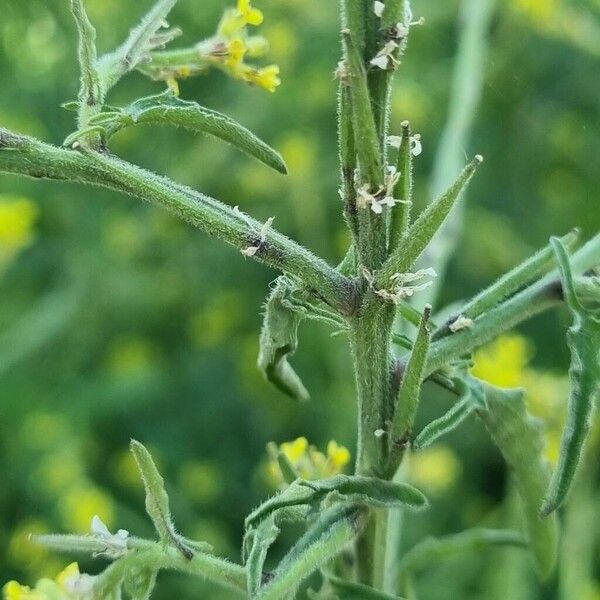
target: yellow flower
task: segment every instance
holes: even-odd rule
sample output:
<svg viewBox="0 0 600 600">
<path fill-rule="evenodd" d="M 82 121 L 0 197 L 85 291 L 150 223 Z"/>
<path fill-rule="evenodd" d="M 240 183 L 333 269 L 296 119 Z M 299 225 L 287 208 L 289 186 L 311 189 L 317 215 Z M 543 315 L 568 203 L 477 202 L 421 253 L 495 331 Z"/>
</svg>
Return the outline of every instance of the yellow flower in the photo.
<svg viewBox="0 0 600 600">
<path fill-rule="evenodd" d="M 258 26 L 263 22 L 264 18 L 263 13 L 258 9 L 252 8 L 250 0 L 238 0 L 237 9 L 229 9 L 225 11 L 218 28 L 219 35 L 230 37 L 240 32 L 248 25 Z"/>
<path fill-rule="evenodd" d="M 277 459 L 277 453 L 282 451 L 302 479 L 315 480 L 330 477 L 341 473 L 349 462 L 351 457 L 348 449 L 332 440 L 328 443 L 326 455 L 310 444 L 304 436 L 293 441 L 283 443 L 278 447 L 274 444 L 269 444 L 269 451 L 271 459 L 266 466 L 267 474 L 270 482 L 275 486 L 284 486 L 284 480 Z"/>
<path fill-rule="evenodd" d="M 246 24 L 256 26 L 260 25 L 263 21 L 264 17 L 262 12 L 258 9 L 251 7 L 251 0 L 238 0 L 237 7 Z"/>
<path fill-rule="evenodd" d="M 268 91 L 273 93 L 281 83 L 279 76 L 280 70 L 279 66 L 274 64 L 263 68 L 258 69 L 246 65 L 242 65 L 243 69 L 240 69 L 240 76 L 248 82 L 256 85 Z"/>
<path fill-rule="evenodd" d="M 69 581 L 75 578 L 79 577 L 80 573 L 78 563 L 74 562 L 70 564 L 57 575 L 55 582 L 59 585 L 62 590 L 68 591 L 68 585 Z"/>
<path fill-rule="evenodd" d="M 95 515 L 100 515 L 103 520 L 110 525 L 114 520 L 114 505 L 111 497 L 102 490 L 94 486 L 85 483 L 81 486 L 77 486 L 70 489 L 60 498 L 59 505 L 59 509 L 62 520 L 66 528 L 77 533 L 87 533 L 89 530 L 89 525 Z"/>
<path fill-rule="evenodd" d="M 294 464 L 299 462 L 305 454 L 308 449 L 308 441 L 305 437 L 301 437 L 291 442 L 282 443 L 280 447 L 281 451 L 285 454 L 288 459 Z"/>
<path fill-rule="evenodd" d="M 234 68 L 235 68 L 241 64 L 245 55 L 247 51 L 246 45 L 243 39 L 239 38 L 235 38 L 228 43 L 227 65 Z"/>
<path fill-rule="evenodd" d="M 338 445 L 333 439 L 328 443 L 327 452 L 328 459 L 334 469 L 341 471 L 349 462 L 351 457 L 348 449 L 343 446 Z"/>
<path fill-rule="evenodd" d="M 491 344 L 481 349 L 475 353 L 472 374 L 498 387 L 517 387 L 522 385 L 525 368 L 531 356 L 531 346 L 523 336 L 516 335 L 503 335 Z"/>
<path fill-rule="evenodd" d="M 27 586 L 23 586 L 16 581 L 13 580 L 8 582 L 3 588 L 3 594 L 4 600 L 28 600 L 32 598 L 32 594 L 31 589 Z"/>
</svg>

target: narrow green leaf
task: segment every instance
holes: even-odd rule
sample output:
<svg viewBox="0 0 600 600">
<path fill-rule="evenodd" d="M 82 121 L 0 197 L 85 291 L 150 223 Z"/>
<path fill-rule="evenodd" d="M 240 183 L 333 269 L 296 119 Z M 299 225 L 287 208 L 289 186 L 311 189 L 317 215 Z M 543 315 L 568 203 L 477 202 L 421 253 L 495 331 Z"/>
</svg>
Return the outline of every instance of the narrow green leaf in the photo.
<svg viewBox="0 0 600 600">
<path fill-rule="evenodd" d="M 352 541 L 364 525 L 365 511 L 362 507 L 350 504 L 341 506 L 335 506 L 321 514 L 319 518 L 300 539 L 283 559 L 276 569 L 270 582 L 263 587 L 258 597 L 261 600 L 281 600 L 281 598 L 293 597 L 300 584 L 315 571 L 333 559 Z"/>
<path fill-rule="evenodd" d="M 152 50 L 162 47 L 182 32 L 176 29 L 159 31 L 166 26 L 165 19 L 177 2 L 177 0 L 159 0 L 143 18 L 139 25 L 131 31 L 127 40 L 112 53 L 102 57 L 100 62 L 107 89 L 111 87 L 124 75 L 135 68 L 142 62 L 148 59 Z"/>
<path fill-rule="evenodd" d="M 157 575 L 157 570 L 146 568 L 132 568 L 127 570 L 123 582 L 124 589 L 132 600 L 149 600 L 155 587 Z"/>
<path fill-rule="evenodd" d="M 402 379 L 392 425 L 390 440 L 391 446 L 390 450 L 393 470 L 397 468 L 404 446 L 410 437 L 418 409 L 421 387 L 430 344 L 431 335 L 429 325 L 429 321 L 431 314 L 431 306 L 427 305 L 424 310 L 415 342 Z"/>
<path fill-rule="evenodd" d="M 376 507 L 387 508 L 406 507 L 414 509 L 422 509 L 428 507 L 428 502 L 426 498 L 419 490 L 408 484 L 389 481 L 373 477 L 339 475 L 329 479 L 310 481 L 299 480 L 300 486 L 305 486 L 321 494 L 337 493 L 346 500 L 354 502 L 361 502 Z"/>
<path fill-rule="evenodd" d="M 285 278 L 279 278 L 266 304 L 262 330 L 260 338 L 260 350 L 258 360 L 258 366 L 265 374 L 268 380 L 284 393 L 294 399 L 301 401 L 306 401 L 310 399 L 309 394 L 296 373 L 287 360 L 297 350 L 297 329 L 302 317 L 299 313 L 291 309 L 285 301 L 288 288 Z"/>
<path fill-rule="evenodd" d="M 543 519 L 540 514 L 540 509 L 550 478 L 550 467 L 543 455 L 545 442 L 540 422 L 532 418 L 527 411 L 522 390 L 507 390 L 484 384 L 488 410 L 478 410 L 477 414 L 481 418 L 495 443 L 502 453 L 508 465 L 515 475 L 517 487 L 522 501 L 525 526 L 532 551 L 541 577 L 546 578 L 552 573 L 556 561 L 558 534 L 556 517 Z"/>
<path fill-rule="evenodd" d="M 275 512 L 281 509 L 309 504 L 314 501 L 315 497 L 314 490 L 301 485 L 298 480 L 289 485 L 286 489 L 265 501 L 260 506 L 255 509 L 246 517 L 245 524 L 246 529 L 257 526 L 257 524 L 268 517 Z"/>
<path fill-rule="evenodd" d="M 428 538 L 414 546 L 405 554 L 400 563 L 400 570 L 404 572 L 416 572 L 438 564 L 441 561 L 466 552 L 480 552 L 490 547 L 497 546 L 508 546 L 527 547 L 527 541 L 520 533 L 509 530 L 498 530 L 477 528 L 438 538 Z"/>
<path fill-rule="evenodd" d="M 342 580 L 336 577 L 329 576 L 328 581 L 331 587 L 341 600 L 403 600 L 399 597 L 378 591 L 371 587 L 364 585 Z"/>
<path fill-rule="evenodd" d="M 140 99 L 125 108 L 119 113 L 103 113 L 91 120 L 89 124 L 101 124 L 106 130 L 109 137 L 122 129 L 139 124 L 161 124 L 183 128 L 198 133 L 208 134 L 227 142 L 283 174 L 287 174 L 287 167 L 280 154 L 247 129 L 233 119 L 216 111 L 205 108 L 196 103 L 182 100 L 168 91 L 161 94 Z"/>
<path fill-rule="evenodd" d="M 478 394 L 476 389 L 472 387 L 481 385 L 475 381 L 470 385 L 460 378 L 453 378 L 454 385 L 460 395 L 459 399 L 447 413 L 426 425 L 416 438 L 413 444 L 414 450 L 419 450 L 431 445 L 441 437 L 454 430 L 461 424 L 478 408 L 485 408 L 485 399 L 482 393 Z"/>
<path fill-rule="evenodd" d="M 392 254 L 382 268 L 377 281 L 378 287 L 385 286 L 393 274 L 407 272 L 414 264 L 443 223 L 483 160 L 478 154 L 463 170 L 455 182 L 439 199 L 432 203 L 422 212 L 398 245 L 396 252 Z"/>
<path fill-rule="evenodd" d="M 410 213 L 413 201 L 413 158 L 410 145 L 411 129 L 409 121 L 404 121 L 401 125 L 402 129 L 400 145 L 397 163 L 397 171 L 400 176 L 394 191 L 394 198 L 400 199 L 400 203 L 391 212 L 390 243 L 390 252 L 393 252 L 398 246 L 400 242 L 407 234 L 410 222 Z"/>
<path fill-rule="evenodd" d="M 561 506 L 569 492 L 584 450 L 585 444 L 590 430 L 594 406 L 600 387 L 600 318 L 584 307 L 576 294 L 571 266 L 565 246 L 559 238 L 551 238 L 551 243 L 557 258 L 562 279 L 564 296 L 573 315 L 573 324 L 566 335 L 571 352 L 571 362 L 569 373 L 571 388 L 570 392 L 568 417 L 562 439 L 558 465 L 553 475 L 542 510 L 542 515 L 548 515 Z"/>
<path fill-rule="evenodd" d="M 280 530 L 275 524 L 273 518 L 263 520 L 256 529 L 252 533 L 252 542 L 250 551 L 246 562 L 248 593 L 251 600 L 257 597 L 263 582 L 263 570 L 268 551 L 270 547 L 274 542 L 279 534 Z"/>
<path fill-rule="evenodd" d="M 164 485 L 164 481 L 157 468 L 150 454 L 144 446 L 136 440 L 131 440 L 130 448 L 142 477 L 146 493 L 146 510 L 152 521 L 161 541 L 166 545 L 172 544 L 187 558 L 191 560 L 195 554 L 176 532 L 171 516 L 168 496 Z"/>
</svg>

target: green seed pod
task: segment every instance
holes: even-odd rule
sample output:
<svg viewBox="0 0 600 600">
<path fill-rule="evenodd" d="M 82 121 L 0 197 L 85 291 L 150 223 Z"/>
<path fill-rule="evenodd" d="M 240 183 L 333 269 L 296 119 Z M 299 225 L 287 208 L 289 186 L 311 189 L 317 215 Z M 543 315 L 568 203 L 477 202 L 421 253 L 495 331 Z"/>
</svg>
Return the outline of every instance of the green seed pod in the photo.
<svg viewBox="0 0 600 600">
<path fill-rule="evenodd" d="M 572 357 L 569 372 L 571 387 L 569 402 L 569 412 L 562 440 L 558 466 L 553 475 L 542 510 L 542 515 L 548 515 L 559 507 L 564 501 L 570 489 L 583 453 L 586 440 L 589 434 L 594 406 L 600 387 L 600 319 L 582 305 L 575 291 L 572 271 L 567 252 L 563 243 L 559 238 L 552 238 L 551 243 L 556 254 L 562 279 L 564 295 L 573 315 L 573 324 L 567 334 L 567 338 Z"/>
</svg>

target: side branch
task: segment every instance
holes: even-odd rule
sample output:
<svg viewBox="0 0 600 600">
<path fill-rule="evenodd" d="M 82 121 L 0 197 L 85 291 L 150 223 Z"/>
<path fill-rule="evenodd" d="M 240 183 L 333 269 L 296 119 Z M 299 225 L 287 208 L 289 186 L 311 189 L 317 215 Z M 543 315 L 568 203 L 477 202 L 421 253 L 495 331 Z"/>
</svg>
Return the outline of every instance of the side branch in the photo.
<svg viewBox="0 0 600 600">
<path fill-rule="evenodd" d="M 235 209 L 191 189 L 112 156 L 84 149 L 80 152 L 58 148 L 28 137 L 16 135 L 4 129 L 0 129 L 0 172 L 24 175 L 32 177 L 81 183 L 112 189 L 166 208 L 200 229 L 225 241 L 257 259 L 296 278 L 315 290 L 328 304 L 345 314 L 353 313 L 353 283 L 325 262 L 292 240 Z"/>
</svg>

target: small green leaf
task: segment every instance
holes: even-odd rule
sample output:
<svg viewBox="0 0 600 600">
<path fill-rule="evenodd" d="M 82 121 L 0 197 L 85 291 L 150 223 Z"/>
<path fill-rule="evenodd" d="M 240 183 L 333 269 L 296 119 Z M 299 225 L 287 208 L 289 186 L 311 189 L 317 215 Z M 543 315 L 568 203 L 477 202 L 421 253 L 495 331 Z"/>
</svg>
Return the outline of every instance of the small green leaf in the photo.
<svg viewBox="0 0 600 600">
<path fill-rule="evenodd" d="M 557 523 L 555 517 L 545 519 L 540 516 L 540 509 L 550 478 L 550 467 L 543 454 L 545 442 L 540 422 L 532 418 L 527 411 L 522 390 L 507 390 L 484 384 L 488 408 L 477 412 L 515 476 L 518 490 L 522 501 L 525 526 L 531 548 L 541 577 L 546 578 L 552 573 L 556 561 L 558 536 Z"/>
<path fill-rule="evenodd" d="M 403 600 L 399 597 L 387 594 L 365 585 L 345 581 L 336 577 L 329 576 L 328 581 L 332 589 L 338 596 L 340 600 Z"/>
<path fill-rule="evenodd" d="M 373 477 L 339 475 L 329 479 L 313 481 L 298 480 L 299 485 L 308 487 L 318 493 L 322 494 L 337 493 L 346 500 L 354 502 L 361 502 L 376 507 L 388 508 L 405 507 L 416 509 L 422 509 L 428 507 L 428 502 L 426 498 L 419 490 L 408 484 L 389 481 Z"/>
<path fill-rule="evenodd" d="M 166 545 L 170 544 L 174 546 L 187 558 L 191 560 L 195 554 L 176 532 L 171 516 L 168 496 L 164 486 L 164 481 L 157 468 L 150 454 L 144 446 L 136 440 L 132 440 L 130 446 L 142 478 L 146 493 L 146 510 L 153 523 L 161 541 Z"/>
<path fill-rule="evenodd" d="M 246 562 L 248 594 L 251 600 L 258 596 L 263 580 L 263 570 L 268 550 L 277 538 L 279 534 L 280 530 L 275 524 L 273 518 L 263 520 L 256 529 L 251 532 L 251 548 Z"/>
<path fill-rule="evenodd" d="M 480 386 L 479 382 L 475 381 L 470 385 L 460 378 L 453 379 L 455 387 L 460 395 L 459 399 L 448 412 L 441 417 L 429 423 L 419 434 L 414 441 L 413 446 L 415 450 L 422 449 L 432 444 L 441 437 L 454 430 L 461 424 L 478 408 L 485 408 L 485 399 L 482 393 L 477 394 L 477 389 L 473 389 L 474 386 Z"/>
<path fill-rule="evenodd" d="M 265 373 L 266 378 L 285 394 L 296 400 L 303 401 L 309 400 L 310 396 L 299 377 L 289 363 L 288 358 L 297 350 L 297 329 L 302 317 L 298 312 L 293 310 L 285 300 L 289 290 L 288 285 L 285 278 L 279 278 L 266 304 L 262 329 L 260 337 L 260 349 L 257 366 Z"/>
<path fill-rule="evenodd" d="M 161 94 L 140 99 L 125 108 L 118 114 L 111 113 L 111 117 L 101 114 L 90 121 L 91 124 L 103 124 L 109 136 L 125 128 L 140 124 L 161 124 L 179 127 L 198 133 L 209 134 L 231 144 L 279 172 L 283 174 L 287 174 L 287 168 L 280 154 L 236 121 L 216 111 L 205 108 L 194 102 L 183 101 L 168 91 Z"/>
<path fill-rule="evenodd" d="M 345 504 L 340 506 L 335 506 L 323 512 L 319 518 L 299 540 L 283 559 L 274 571 L 273 578 L 262 589 L 258 597 L 261 600 L 279 600 L 283 598 L 293 597 L 295 592 L 302 582 L 315 571 L 333 559 L 353 540 L 364 524 L 366 512 L 363 507 L 351 504 Z"/>
<path fill-rule="evenodd" d="M 124 589 L 132 600 L 149 600 L 155 587 L 157 575 L 157 571 L 152 569 L 144 568 L 132 568 L 127 571 L 124 578 L 123 585 Z"/>
<path fill-rule="evenodd" d="M 558 238 L 551 238 L 551 243 L 557 258 L 562 279 L 564 296 L 573 315 L 573 324 L 566 335 L 571 352 L 571 363 L 569 374 L 571 386 L 568 417 L 562 439 L 558 465 L 553 475 L 542 510 L 542 515 L 548 515 L 561 506 L 568 494 L 583 454 L 584 447 L 590 430 L 593 410 L 600 387 L 600 319 L 583 306 L 576 294 L 569 257 L 562 241 Z"/>
<path fill-rule="evenodd" d="M 398 466 L 402 455 L 404 446 L 411 434 L 418 408 L 425 367 L 429 350 L 431 335 L 429 324 L 431 313 L 431 306 L 427 305 L 424 310 L 415 342 L 403 375 L 393 420 L 390 439 L 391 469 L 394 473 Z"/>
<path fill-rule="evenodd" d="M 454 183 L 439 199 L 431 203 L 419 216 L 399 243 L 396 251 L 383 266 L 377 281 L 379 287 L 384 286 L 396 272 L 405 273 L 411 268 L 442 225 L 479 166 L 483 160 L 478 154 L 463 170 Z"/>
</svg>

